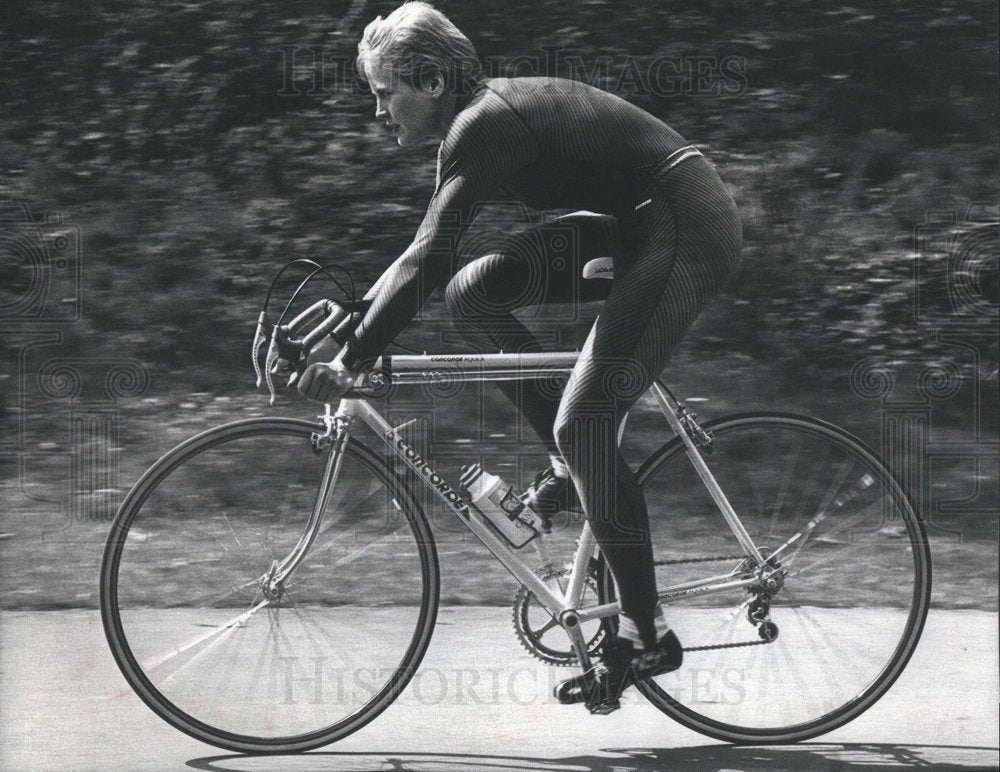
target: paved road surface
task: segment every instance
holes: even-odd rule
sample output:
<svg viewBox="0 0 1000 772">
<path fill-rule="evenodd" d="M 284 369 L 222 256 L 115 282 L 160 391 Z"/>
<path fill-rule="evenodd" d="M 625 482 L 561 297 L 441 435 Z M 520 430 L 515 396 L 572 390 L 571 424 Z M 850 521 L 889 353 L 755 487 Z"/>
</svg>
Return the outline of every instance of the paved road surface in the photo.
<svg viewBox="0 0 1000 772">
<path fill-rule="evenodd" d="M 340 743 L 305 755 L 251 758 L 221 751 L 187 737 L 162 722 L 134 696 L 115 699 L 124 687 L 104 640 L 97 611 L 5 612 L 0 617 L 0 769 L 16 772 L 31 770 L 438 770 L 601 770 L 856 770 L 925 767 L 944 769 L 996 769 L 998 762 L 998 619 L 996 613 L 932 610 L 922 642 L 902 678 L 876 706 L 849 725 L 813 742 L 783 747 L 735 747 L 719 744 L 676 725 L 636 695 L 628 697 L 621 711 L 606 717 L 591 717 L 581 707 L 556 705 L 548 696 L 551 682 L 566 674 L 536 662 L 518 647 L 503 609 L 444 608 L 423 668 L 402 698 L 376 721 Z M 488 646 L 476 668 L 470 658 L 474 639 Z"/>
</svg>

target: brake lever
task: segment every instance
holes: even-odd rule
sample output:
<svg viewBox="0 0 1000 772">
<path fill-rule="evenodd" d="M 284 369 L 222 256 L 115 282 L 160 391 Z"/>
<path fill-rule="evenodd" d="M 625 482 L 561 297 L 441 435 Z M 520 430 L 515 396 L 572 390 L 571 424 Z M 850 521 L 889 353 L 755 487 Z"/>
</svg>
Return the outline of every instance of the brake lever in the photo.
<svg viewBox="0 0 1000 772">
<path fill-rule="evenodd" d="M 272 377 L 272 368 L 276 361 L 280 358 L 277 343 L 274 337 L 272 336 L 265 363 L 264 375 L 270 396 L 269 404 L 273 407 L 276 397 L 276 392 Z"/>
<path fill-rule="evenodd" d="M 270 323 L 266 320 L 266 312 L 262 311 L 259 316 L 258 322 L 253 340 L 251 354 L 253 367 L 256 377 L 256 386 L 259 390 L 262 384 L 262 373 L 259 360 L 260 347 L 267 342 L 267 334 L 264 327 L 270 327 Z"/>
<path fill-rule="evenodd" d="M 295 383 L 304 371 L 306 367 L 306 363 L 302 360 L 295 364 L 281 356 L 280 355 L 271 368 L 272 375 L 277 376 L 284 376 L 288 378 L 287 386 L 291 388 Z"/>
</svg>

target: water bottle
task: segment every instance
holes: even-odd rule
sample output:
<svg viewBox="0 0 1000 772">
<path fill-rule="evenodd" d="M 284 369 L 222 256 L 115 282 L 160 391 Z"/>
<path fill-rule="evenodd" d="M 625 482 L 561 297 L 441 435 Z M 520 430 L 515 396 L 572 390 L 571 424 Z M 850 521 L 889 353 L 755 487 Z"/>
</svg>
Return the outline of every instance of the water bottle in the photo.
<svg viewBox="0 0 1000 772">
<path fill-rule="evenodd" d="M 479 463 L 462 467 L 461 485 L 468 493 L 472 503 L 504 537 L 515 548 L 523 547 L 542 530 L 542 519 L 522 501 L 515 491 L 499 477 L 484 471 Z"/>
</svg>

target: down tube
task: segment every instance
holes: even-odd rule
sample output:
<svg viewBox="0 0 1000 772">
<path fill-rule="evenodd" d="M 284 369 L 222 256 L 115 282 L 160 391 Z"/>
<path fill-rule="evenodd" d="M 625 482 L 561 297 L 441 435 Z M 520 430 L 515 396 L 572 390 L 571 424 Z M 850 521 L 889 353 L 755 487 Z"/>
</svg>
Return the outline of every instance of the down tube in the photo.
<svg viewBox="0 0 1000 772">
<path fill-rule="evenodd" d="M 444 503 L 447 507 L 457 515 L 485 546 L 517 580 L 530 590 L 546 609 L 553 613 L 557 613 L 565 608 L 565 599 L 553 593 L 523 560 L 500 536 L 496 535 L 482 514 L 472 505 L 460 497 L 443 479 L 439 477 L 424 459 L 405 443 L 398 433 L 376 410 L 363 400 L 344 400 L 348 405 L 342 407 L 342 411 L 360 416 L 371 429 L 380 435 L 392 452 L 411 468 Z M 432 478 L 440 480 L 439 484 L 431 483 Z"/>
</svg>

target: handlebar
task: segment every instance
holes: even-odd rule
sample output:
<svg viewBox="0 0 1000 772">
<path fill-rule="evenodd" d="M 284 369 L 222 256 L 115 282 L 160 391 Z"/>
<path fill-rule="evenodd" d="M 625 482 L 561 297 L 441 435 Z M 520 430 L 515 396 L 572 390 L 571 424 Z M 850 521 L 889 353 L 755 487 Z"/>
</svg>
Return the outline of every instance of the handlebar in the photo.
<svg viewBox="0 0 1000 772">
<path fill-rule="evenodd" d="M 313 348 L 327 336 L 342 346 L 351 330 L 358 324 L 369 303 L 365 301 L 337 301 L 325 299 L 315 302 L 286 324 L 275 325 L 270 322 L 265 311 L 260 314 L 252 348 L 253 364 L 259 388 L 262 380 L 266 381 L 270 395 L 270 403 L 274 403 L 276 393 L 272 377 L 273 373 L 301 374 Z M 260 352 L 265 343 L 267 347 L 263 369 L 259 361 Z"/>
<path fill-rule="evenodd" d="M 348 317 L 348 311 L 340 306 L 327 301 L 327 315 L 325 319 L 311 331 L 304 336 L 301 343 L 303 350 L 308 353 L 316 343 L 324 337 L 333 333 L 344 319 Z M 333 308 L 328 307 L 333 304 Z"/>
</svg>

